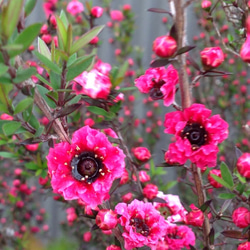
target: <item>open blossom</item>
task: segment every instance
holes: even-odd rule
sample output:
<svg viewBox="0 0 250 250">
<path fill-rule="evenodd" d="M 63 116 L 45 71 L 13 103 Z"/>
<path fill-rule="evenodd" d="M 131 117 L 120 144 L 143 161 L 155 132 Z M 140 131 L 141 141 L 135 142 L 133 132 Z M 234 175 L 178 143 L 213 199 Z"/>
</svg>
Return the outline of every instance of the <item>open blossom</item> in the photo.
<svg viewBox="0 0 250 250">
<path fill-rule="evenodd" d="M 248 62 L 246 63 L 250 63 L 250 36 L 248 33 L 247 36 L 246 40 L 243 44 L 240 51 L 240 55 L 243 61 Z"/>
<path fill-rule="evenodd" d="M 171 65 L 170 64 L 167 68 L 163 67 L 155 68 L 150 68 L 146 70 L 145 74 L 136 79 L 135 80 L 135 84 L 139 91 L 143 93 L 149 93 L 150 97 L 154 100 L 163 99 L 164 101 L 164 105 L 167 106 L 171 105 L 174 101 L 175 97 L 175 85 L 178 83 L 179 79 L 177 70 Z"/>
<path fill-rule="evenodd" d="M 133 149 L 133 152 L 136 158 L 137 159 L 141 161 L 146 161 L 150 159 L 151 158 L 151 154 L 149 150 L 145 147 L 137 147 Z"/>
<path fill-rule="evenodd" d="M 224 60 L 224 54 L 220 47 L 208 47 L 204 49 L 200 52 L 200 53 L 202 64 L 203 64 L 205 68 L 214 68 L 219 66 Z"/>
<path fill-rule="evenodd" d="M 108 75 L 110 71 L 112 68 L 110 64 L 109 63 L 105 63 L 100 60 L 100 59 L 95 63 L 94 68 L 95 69 L 99 71 L 99 72 L 105 75 Z"/>
<path fill-rule="evenodd" d="M 242 207 L 240 207 L 235 210 L 234 211 L 232 215 L 232 219 L 235 225 L 240 228 L 244 228 L 250 225 L 250 210 L 246 209 L 248 208 Z"/>
<path fill-rule="evenodd" d="M 72 145 L 67 142 L 63 142 L 56 144 L 54 148 L 51 148 L 47 157 L 48 163 L 48 171 L 51 178 L 51 185 L 55 193 L 61 194 L 65 200 L 69 200 L 80 199 L 87 205 L 93 208 L 109 198 L 109 191 L 114 180 L 121 177 L 125 168 L 124 155 L 121 149 L 112 145 L 104 134 L 87 126 L 85 126 L 74 132 L 72 138 Z"/>
<path fill-rule="evenodd" d="M 145 203 L 141 201 L 135 200 L 128 205 L 124 203 L 119 203 L 115 208 L 116 212 L 121 215 L 119 222 L 123 228 L 123 232 L 122 236 L 124 237 L 125 243 L 125 249 L 129 250 L 137 247 L 148 246 L 152 249 L 156 249 L 156 245 L 158 244 L 158 240 L 162 238 L 165 235 L 167 227 L 167 223 L 157 210 L 155 209 L 151 203 Z"/>
<path fill-rule="evenodd" d="M 162 199 L 166 201 L 166 203 L 153 202 L 156 209 L 160 211 L 162 216 L 168 221 L 172 223 L 176 222 L 180 222 L 184 221 L 186 214 L 188 213 L 181 203 L 178 195 L 166 194 L 162 193 L 164 192 L 159 191 L 157 195 L 157 197 Z"/>
<path fill-rule="evenodd" d="M 241 155 L 237 161 L 237 169 L 240 174 L 245 177 L 250 179 L 250 153 L 243 153 L 245 154 Z"/>
<path fill-rule="evenodd" d="M 44 4 L 43 2 L 43 9 L 45 13 L 47 19 L 50 15 L 53 15 L 56 10 L 56 5 L 58 1 L 59 0 L 46 0 Z"/>
<path fill-rule="evenodd" d="M 185 226 L 178 226 L 174 224 L 170 224 L 169 226 L 168 224 L 166 235 L 165 233 L 164 238 L 160 240 L 156 250 L 161 250 L 165 249 L 170 250 L 180 250 L 184 248 L 190 249 L 189 245 L 195 246 L 195 236 L 193 232 L 189 227 Z"/>
<path fill-rule="evenodd" d="M 228 124 L 218 115 L 211 116 L 211 110 L 205 108 L 205 106 L 201 104 L 195 104 L 181 111 L 171 112 L 166 114 L 164 124 L 166 133 L 174 134 L 176 138 L 176 142 L 170 144 L 168 150 L 165 155 L 166 162 L 176 162 L 183 165 L 188 159 L 199 167 L 202 168 L 216 166 L 218 147 L 217 145 L 228 137 Z"/>
<path fill-rule="evenodd" d="M 75 16 L 80 13 L 84 11 L 84 7 L 82 3 L 77 0 L 73 0 L 69 2 L 66 9 L 68 13 L 69 13 L 73 16 Z"/>
<path fill-rule="evenodd" d="M 155 54 L 160 57 L 166 57 L 164 58 L 170 57 L 176 52 L 177 48 L 177 43 L 174 38 L 173 38 L 170 36 L 160 36 L 155 39 L 153 43 L 153 47 L 152 48 Z"/>
<path fill-rule="evenodd" d="M 77 94 L 84 94 L 94 99 L 99 98 L 103 99 L 107 99 L 108 95 L 109 95 L 112 84 L 111 83 L 109 77 L 101 73 L 98 70 L 94 69 L 89 72 L 85 71 L 75 78 L 74 77 L 73 85 L 73 89 L 76 93 Z"/>
</svg>

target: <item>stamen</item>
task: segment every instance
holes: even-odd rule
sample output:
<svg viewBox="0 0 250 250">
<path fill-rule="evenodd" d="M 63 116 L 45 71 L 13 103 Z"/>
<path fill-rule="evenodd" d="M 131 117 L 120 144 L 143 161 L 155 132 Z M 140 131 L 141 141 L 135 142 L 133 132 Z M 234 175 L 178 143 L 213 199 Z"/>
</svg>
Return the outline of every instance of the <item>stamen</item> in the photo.
<svg viewBox="0 0 250 250">
<path fill-rule="evenodd" d="M 83 177 L 82 176 L 81 181 L 85 181 L 85 178 Z"/>
<path fill-rule="evenodd" d="M 63 164 L 67 166 L 68 165 L 66 161 L 65 163 Z"/>
<path fill-rule="evenodd" d="M 79 151 L 80 150 L 79 146 L 76 146 L 76 150 Z"/>
<path fill-rule="evenodd" d="M 94 157 L 97 158 L 98 158 L 98 155 L 96 153 Z"/>
</svg>

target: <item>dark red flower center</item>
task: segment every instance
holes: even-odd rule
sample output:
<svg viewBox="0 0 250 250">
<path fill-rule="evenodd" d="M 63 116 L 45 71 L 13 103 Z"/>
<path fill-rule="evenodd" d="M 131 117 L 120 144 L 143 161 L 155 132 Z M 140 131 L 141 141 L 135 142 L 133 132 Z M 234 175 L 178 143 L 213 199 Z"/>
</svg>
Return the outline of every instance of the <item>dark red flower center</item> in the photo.
<svg viewBox="0 0 250 250">
<path fill-rule="evenodd" d="M 203 126 L 198 123 L 187 123 L 187 124 L 184 129 L 181 133 L 181 137 L 184 138 L 188 139 L 192 146 L 192 149 L 195 150 L 202 146 L 202 145 L 206 144 L 208 134 Z"/>
<path fill-rule="evenodd" d="M 102 170 L 103 164 L 102 166 L 102 161 L 92 152 L 85 152 L 75 156 L 71 161 L 72 173 L 75 179 L 82 181 L 86 181 L 87 183 L 91 183 L 95 181 L 99 176 L 99 175 Z"/>
<path fill-rule="evenodd" d="M 149 227 L 148 226 L 144 221 L 145 220 L 143 220 L 139 218 L 132 218 L 130 221 L 130 226 L 131 224 L 134 228 L 135 227 L 137 233 L 139 233 L 144 236 L 147 237 L 149 235 L 150 231 Z"/>
<path fill-rule="evenodd" d="M 181 238 L 179 234 L 178 236 L 178 229 L 173 229 L 173 231 L 172 232 L 167 234 L 167 237 L 173 239 L 181 239 L 182 237 Z"/>
<path fill-rule="evenodd" d="M 153 87 L 149 92 L 150 97 L 154 100 L 158 100 L 163 98 L 164 95 L 160 89 L 162 86 L 163 84 L 164 86 L 165 82 L 164 80 L 161 80 L 157 82 L 156 83 L 155 79 L 152 79 L 153 83 L 154 81 L 154 85 Z"/>
</svg>

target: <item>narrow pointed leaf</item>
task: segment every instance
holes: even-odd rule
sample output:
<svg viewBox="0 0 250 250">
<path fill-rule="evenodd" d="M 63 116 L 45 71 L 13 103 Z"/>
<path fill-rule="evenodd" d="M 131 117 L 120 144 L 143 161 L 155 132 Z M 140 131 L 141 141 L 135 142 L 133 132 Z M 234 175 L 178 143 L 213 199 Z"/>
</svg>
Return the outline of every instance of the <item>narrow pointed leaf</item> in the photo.
<svg viewBox="0 0 250 250">
<path fill-rule="evenodd" d="M 17 114 L 24 111 L 25 110 L 31 105 L 33 104 L 33 99 L 31 98 L 26 98 L 19 102 L 15 108 L 14 114 Z"/>
<path fill-rule="evenodd" d="M 58 38 L 61 39 L 63 47 L 63 48 L 60 49 L 64 49 L 62 50 L 66 51 L 67 37 L 67 32 L 66 28 L 63 23 L 61 19 L 57 17 L 56 16 L 57 24 Z"/>
<path fill-rule="evenodd" d="M 161 13 L 168 14 L 172 17 L 173 16 L 172 13 L 171 13 L 168 11 L 164 9 L 158 8 L 150 8 L 146 11 L 157 13 Z"/>
<path fill-rule="evenodd" d="M 241 150 L 237 147 L 235 145 L 235 150 L 237 160 L 242 154 L 243 154 Z"/>
<path fill-rule="evenodd" d="M 197 46 L 187 46 L 183 47 L 177 51 L 176 55 L 179 55 L 187 52 L 195 48 Z"/>
<path fill-rule="evenodd" d="M 229 199 L 227 200 L 235 198 L 237 196 L 235 194 L 229 193 L 220 193 L 218 196 L 218 198 L 223 199 Z"/>
<path fill-rule="evenodd" d="M 225 187 L 231 189 L 231 186 L 225 181 L 221 178 L 213 174 L 211 174 L 211 177 L 216 181 L 221 184 Z"/>
<path fill-rule="evenodd" d="M 60 110 L 61 111 L 56 112 L 55 117 L 56 118 L 58 118 L 66 116 L 72 113 L 77 110 L 77 109 L 81 107 L 82 104 L 80 103 L 75 103 L 77 104 L 73 104 Z"/>
<path fill-rule="evenodd" d="M 231 173 L 227 165 L 223 162 L 222 162 L 220 166 L 221 173 L 222 177 L 223 180 L 228 183 L 228 185 L 232 188 L 234 185 L 233 178 Z"/>
<path fill-rule="evenodd" d="M 26 0 L 24 9 L 25 11 L 25 17 L 26 17 L 31 13 L 35 6 L 37 2 L 37 0 Z"/>
<path fill-rule="evenodd" d="M 36 74 L 36 72 L 37 72 L 35 67 L 31 67 L 26 69 L 21 69 L 17 71 L 17 75 L 16 76 L 13 80 L 14 83 L 20 83 L 30 78 L 31 76 Z"/>
<path fill-rule="evenodd" d="M 153 62 L 151 62 L 150 66 L 155 68 L 156 67 L 160 67 L 168 65 L 170 62 L 171 64 L 171 59 L 158 59 L 154 60 Z"/>
<path fill-rule="evenodd" d="M 48 47 L 44 41 L 40 38 L 38 36 L 38 52 L 44 56 L 49 60 L 51 60 L 51 53 Z"/>
<path fill-rule="evenodd" d="M 244 234 L 244 235 L 240 232 L 242 231 L 230 230 L 226 230 L 220 233 L 225 236 L 225 237 L 237 239 L 248 239 L 248 234 Z"/>
<path fill-rule="evenodd" d="M 64 11 L 62 10 L 61 9 L 60 15 L 61 16 L 59 16 L 65 27 L 67 30 L 67 28 L 69 24 L 67 17 Z"/>
<path fill-rule="evenodd" d="M 209 233 L 209 241 L 210 245 L 214 245 L 214 243 L 215 233 L 213 228 L 212 227 Z"/>
<path fill-rule="evenodd" d="M 16 155 L 12 153 L 8 152 L 0 152 L 0 157 L 7 158 L 11 158 L 12 159 L 16 157 Z"/>
<path fill-rule="evenodd" d="M 203 212 L 205 212 L 209 206 L 211 204 L 212 200 L 209 200 L 207 201 L 203 204 L 200 206 L 200 210 Z"/>
<path fill-rule="evenodd" d="M 4 65 L 5 64 L 0 63 L 0 76 L 5 74 L 8 70 L 9 69 L 8 66 Z"/>
<path fill-rule="evenodd" d="M 87 44 L 96 36 L 103 30 L 104 26 L 105 25 L 100 25 L 102 26 L 97 26 L 92 29 L 83 35 L 73 44 L 71 48 L 70 55 L 75 54 L 73 53 L 77 52 Z"/>
</svg>

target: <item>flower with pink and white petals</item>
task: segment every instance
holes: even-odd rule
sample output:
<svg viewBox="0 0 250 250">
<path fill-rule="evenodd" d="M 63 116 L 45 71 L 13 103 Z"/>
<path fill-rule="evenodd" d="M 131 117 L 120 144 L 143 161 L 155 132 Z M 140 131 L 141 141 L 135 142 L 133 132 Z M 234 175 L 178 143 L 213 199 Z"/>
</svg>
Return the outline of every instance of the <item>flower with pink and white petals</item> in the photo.
<svg viewBox="0 0 250 250">
<path fill-rule="evenodd" d="M 112 68 L 110 64 L 109 63 L 105 63 L 100 60 L 100 59 L 95 63 L 94 68 L 95 69 L 99 71 L 99 72 L 105 75 L 108 75 L 110 71 Z"/>
<path fill-rule="evenodd" d="M 163 239 L 160 240 L 156 249 L 157 250 L 164 250 L 162 249 L 171 250 L 180 250 L 184 248 L 190 249 L 190 245 L 194 246 L 195 244 L 195 235 L 191 229 L 189 227 L 185 226 L 178 226 L 174 224 L 170 224 L 167 228 L 166 234 L 165 234 Z"/>
<path fill-rule="evenodd" d="M 112 210 L 107 209 L 103 209 L 99 211 L 96 217 L 96 223 L 99 228 L 103 230 L 110 230 L 116 227 L 118 221 L 116 212 Z"/>
<path fill-rule="evenodd" d="M 166 194 L 162 193 L 164 192 L 159 191 L 157 195 L 157 197 L 162 199 L 166 201 L 166 203 L 162 203 L 154 202 L 154 205 L 156 209 L 160 211 L 162 216 L 169 222 L 172 223 L 176 222 L 180 222 L 184 221 L 186 214 L 188 213 L 181 203 L 178 195 Z"/>
<path fill-rule="evenodd" d="M 82 3 L 77 0 L 73 0 L 69 2 L 66 9 L 68 13 L 69 13 L 73 16 L 75 16 L 80 13 L 84 11 L 84 7 Z"/>
<path fill-rule="evenodd" d="M 159 240 L 165 235 L 168 224 L 156 209 L 155 209 L 151 203 L 145 203 L 141 201 L 135 200 L 128 205 L 124 203 L 119 203 L 115 208 L 116 212 L 121 215 L 119 222 L 123 228 L 123 232 L 122 236 L 124 237 L 125 245 L 125 249 L 129 250 L 137 247 L 148 246 L 155 250 Z"/>
<path fill-rule="evenodd" d="M 218 67 L 224 60 L 224 54 L 220 47 L 208 47 L 204 49 L 200 52 L 200 54 L 202 63 L 204 66 L 204 67 L 209 69 L 212 68 Z"/>
<path fill-rule="evenodd" d="M 145 74 L 136 79 L 135 80 L 135 84 L 139 91 L 143 93 L 149 93 L 150 97 L 154 100 L 164 99 L 164 104 L 165 106 L 169 106 L 174 102 L 175 96 L 175 85 L 178 83 L 179 79 L 177 70 L 171 65 L 170 64 L 167 68 L 163 67 L 155 68 L 150 68 L 146 70 Z"/>
<path fill-rule="evenodd" d="M 168 162 L 176 162 L 183 165 L 188 159 L 199 167 L 202 168 L 209 167 L 213 167 L 216 165 L 218 148 L 218 143 L 220 143 L 228 137 L 228 124 L 218 115 L 211 116 L 211 110 L 205 108 L 205 106 L 201 104 L 195 104 L 181 111 L 171 112 L 166 114 L 164 124 L 166 133 L 174 134 L 176 138 L 176 142 L 170 144 L 165 156 Z"/>
<path fill-rule="evenodd" d="M 94 69 L 89 72 L 85 71 L 75 78 L 74 77 L 73 84 L 73 89 L 77 95 L 80 94 L 84 94 L 94 99 L 100 98 L 103 99 L 107 99 L 108 96 L 112 85 L 108 76 L 101 73 L 98 70 Z"/>
<path fill-rule="evenodd" d="M 250 225 L 250 210 L 244 207 L 240 207 L 236 209 L 235 209 L 232 215 L 232 219 L 235 225 L 240 228 L 244 228 Z"/>
<path fill-rule="evenodd" d="M 67 142 L 63 142 L 56 144 L 54 148 L 51 148 L 47 157 L 49 174 L 51 178 L 51 185 L 54 192 L 62 195 L 65 200 L 70 200 L 79 199 L 92 208 L 94 208 L 105 200 L 109 199 L 109 191 L 114 180 L 121 177 L 125 169 L 124 155 L 121 149 L 112 145 L 104 134 L 87 126 L 85 126 L 74 132 L 72 138 L 72 145 Z"/>
<path fill-rule="evenodd" d="M 152 49 L 155 53 L 157 56 L 165 58 L 171 57 L 176 52 L 177 48 L 177 43 L 173 37 L 169 36 L 161 36 L 159 37 L 158 37 L 154 40 Z"/>
<path fill-rule="evenodd" d="M 241 155 L 237 161 L 237 169 L 240 174 L 245 177 L 250 179 L 250 153 L 243 153 L 245 154 Z"/>
</svg>

